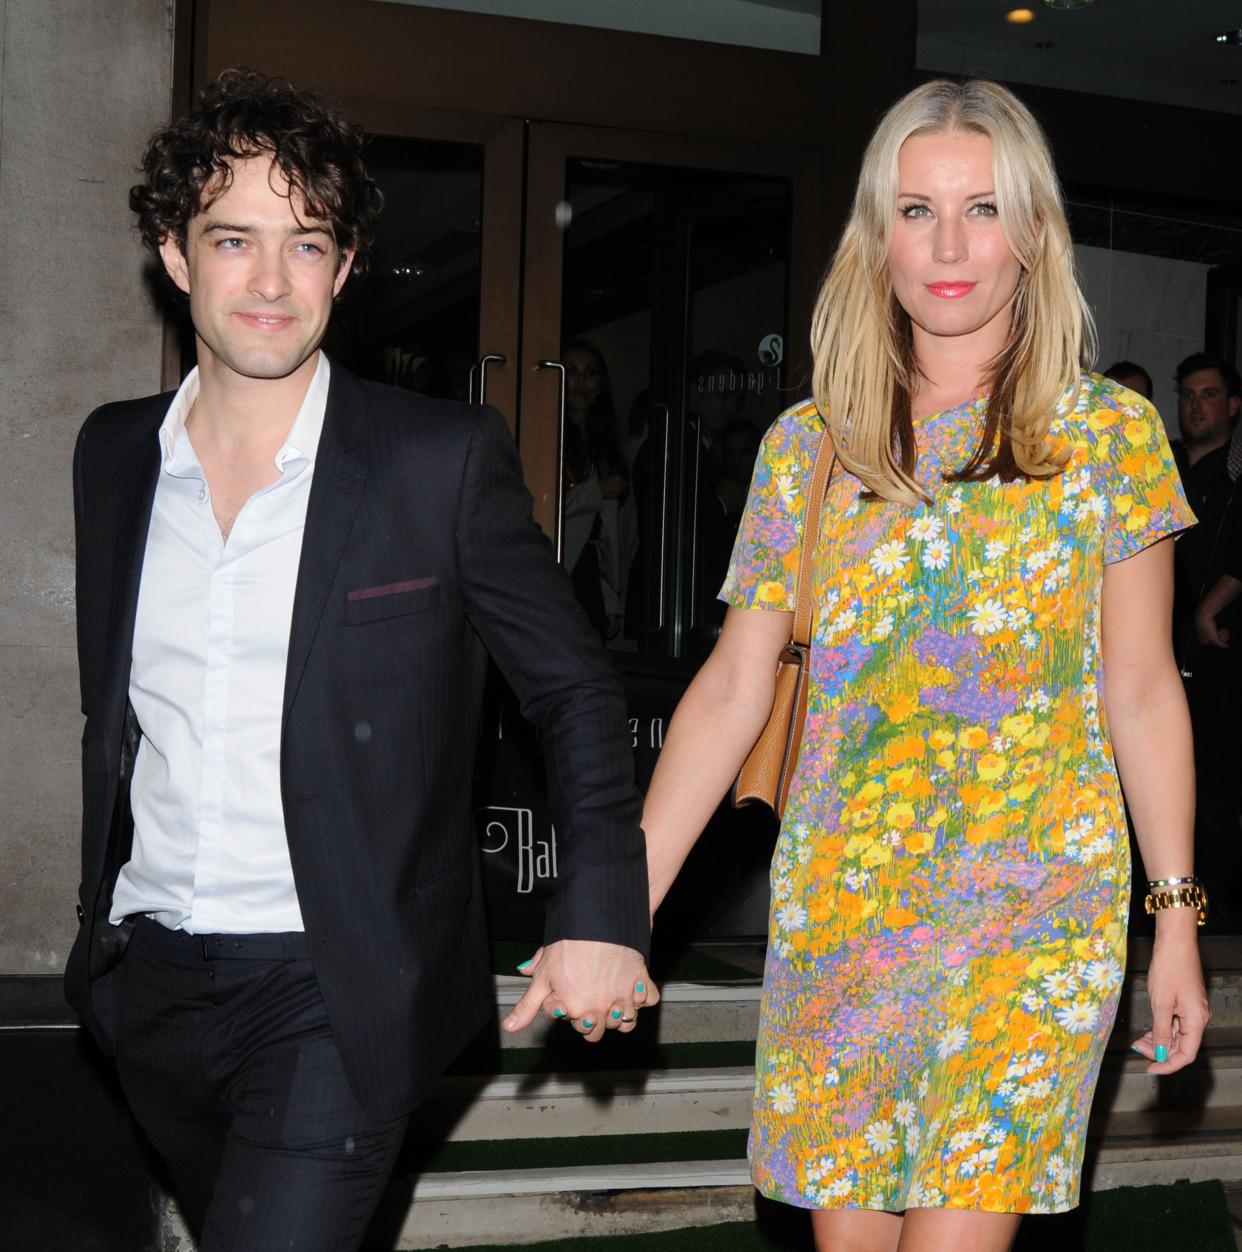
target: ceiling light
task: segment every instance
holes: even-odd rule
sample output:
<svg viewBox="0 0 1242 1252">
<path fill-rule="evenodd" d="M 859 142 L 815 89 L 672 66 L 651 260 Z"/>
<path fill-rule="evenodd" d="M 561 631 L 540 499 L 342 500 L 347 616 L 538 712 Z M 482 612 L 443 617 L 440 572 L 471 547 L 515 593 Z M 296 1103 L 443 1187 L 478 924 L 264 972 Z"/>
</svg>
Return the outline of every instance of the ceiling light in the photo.
<svg viewBox="0 0 1242 1252">
<path fill-rule="evenodd" d="M 1089 7 L 1095 3 L 1095 0 L 1043 0 L 1044 6 L 1056 9 L 1067 10 L 1080 9 Z"/>
<path fill-rule="evenodd" d="M 1238 46 L 1242 44 L 1242 28 L 1234 28 L 1220 33 L 1215 36 L 1214 40 L 1219 44 Z"/>
<path fill-rule="evenodd" d="M 1006 15 L 1006 21 L 1011 24 L 1020 25 L 1026 24 L 1035 20 L 1036 16 L 1035 12 L 1029 8 L 1016 8 L 1009 11 Z"/>
</svg>

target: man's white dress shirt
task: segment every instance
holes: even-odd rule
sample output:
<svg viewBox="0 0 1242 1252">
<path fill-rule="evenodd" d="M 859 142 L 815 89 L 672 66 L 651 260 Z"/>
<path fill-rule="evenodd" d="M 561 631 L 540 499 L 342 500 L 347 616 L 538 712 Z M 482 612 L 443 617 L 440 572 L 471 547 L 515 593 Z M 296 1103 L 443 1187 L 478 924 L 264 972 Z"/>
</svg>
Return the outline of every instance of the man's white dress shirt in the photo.
<svg viewBox="0 0 1242 1252">
<path fill-rule="evenodd" d="M 129 696 L 142 731 L 131 783 L 134 836 L 132 856 L 117 878 L 110 920 L 140 913 L 190 933 L 295 931 L 304 929 L 292 874 L 280 790 L 281 719 L 292 608 L 308 502 L 327 398 L 330 366 L 323 354 L 286 440 L 274 459 L 281 476 L 245 502 L 225 544 L 214 516 L 206 478 L 184 427 L 199 389 L 197 370 L 190 373 L 177 393 L 159 432 L 162 457 L 144 558 L 133 644 Z"/>
</svg>

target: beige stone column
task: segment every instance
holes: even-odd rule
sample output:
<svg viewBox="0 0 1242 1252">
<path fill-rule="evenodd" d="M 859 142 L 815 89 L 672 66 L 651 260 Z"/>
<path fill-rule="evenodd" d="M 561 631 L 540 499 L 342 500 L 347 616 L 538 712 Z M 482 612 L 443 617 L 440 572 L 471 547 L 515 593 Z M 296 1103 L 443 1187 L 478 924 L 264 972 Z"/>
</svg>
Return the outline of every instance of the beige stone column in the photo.
<svg viewBox="0 0 1242 1252">
<path fill-rule="evenodd" d="M 162 322 L 126 201 L 146 138 L 168 116 L 171 95 L 172 5 L 168 0 L 0 0 L 0 799 L 0 974 L 57 973 L 74 934 L 80 812 L 78 750 L 81 729 L 74 644 L 71 458 L 76 434 L 89 409 L 105 401 L 151 393 L 160 386 Z"/>
</svg>

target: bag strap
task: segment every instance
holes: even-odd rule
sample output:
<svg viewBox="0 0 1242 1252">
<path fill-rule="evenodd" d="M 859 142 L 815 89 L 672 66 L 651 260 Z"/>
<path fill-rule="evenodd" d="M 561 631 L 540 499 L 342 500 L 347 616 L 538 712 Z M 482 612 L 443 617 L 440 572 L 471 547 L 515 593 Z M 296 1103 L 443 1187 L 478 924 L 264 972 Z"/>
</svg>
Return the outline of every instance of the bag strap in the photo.
<svg viewBox="0 0 1242 1252">
<path fill-rule="evenodd" d="M 808 490 L 807 509 L 804 523 L 795 592 L 795 611 L 791 642 L 802 648 L 809 646 L 815 611 L 815 602 L 813 572 L 814 556 L 818 542 L 823 506 L 836 462 L 835 449 L 826 423 L 818 450 Z"/>
</svg>

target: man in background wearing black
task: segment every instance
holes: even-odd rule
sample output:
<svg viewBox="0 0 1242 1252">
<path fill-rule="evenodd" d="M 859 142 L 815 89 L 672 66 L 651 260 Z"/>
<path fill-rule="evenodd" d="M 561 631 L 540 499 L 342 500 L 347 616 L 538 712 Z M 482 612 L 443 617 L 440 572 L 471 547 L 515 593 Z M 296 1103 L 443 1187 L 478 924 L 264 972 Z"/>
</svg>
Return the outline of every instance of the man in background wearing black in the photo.
<svg viewBox="0 0 1242 1252">
<path fill-rule="evenodd" d="M 1242 402 L 1242 381 L 1233 365 L 1201 352 L 1182 360 L 1176 372 L 1179 423 L 1182 439 L 1174 449 L 1186 494 L 1200 524 L 1178 537 L 1175 549 L 1175 652 L 1183 673 L 1194 732 L 1197 787 L 1195 853 L 1196 871 L 1214 886 L 1212 926 L 1232 929 L 1242 918 L 1238 893 L 1242 883 L 1239 820 L 1239 777 L 1242 772 L 1242 646 L 1235 587 L 1242 586 L 1229 572 L 1242 570 L 1242 494 L 1229 466 L 1230 442 Z"/>
</svg>

